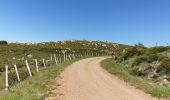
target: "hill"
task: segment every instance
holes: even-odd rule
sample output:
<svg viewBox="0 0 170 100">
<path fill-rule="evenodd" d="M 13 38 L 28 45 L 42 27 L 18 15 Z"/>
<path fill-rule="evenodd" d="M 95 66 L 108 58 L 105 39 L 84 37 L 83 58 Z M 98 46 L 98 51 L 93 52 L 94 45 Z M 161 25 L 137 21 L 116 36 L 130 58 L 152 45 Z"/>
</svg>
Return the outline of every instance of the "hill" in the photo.
<svg viewBox="0 0 170 100">
<path fill-rule="evenodd" d="M 148 93 L 152 94 L 154 96 L 161 98 L 163 97 L 164 98 L 170 97 L 170 51 L 170 47 L 168 46 L 164 46 L 148 47 L 150 48 L 145 47 L 142 45 L 136 45 L 127 48 L 119 52 L 111 59 L 103 61 L 103 67 L 111 73 L 116 75 L 128 82 L 132 85 L 143 90 Z"/>
</svg>

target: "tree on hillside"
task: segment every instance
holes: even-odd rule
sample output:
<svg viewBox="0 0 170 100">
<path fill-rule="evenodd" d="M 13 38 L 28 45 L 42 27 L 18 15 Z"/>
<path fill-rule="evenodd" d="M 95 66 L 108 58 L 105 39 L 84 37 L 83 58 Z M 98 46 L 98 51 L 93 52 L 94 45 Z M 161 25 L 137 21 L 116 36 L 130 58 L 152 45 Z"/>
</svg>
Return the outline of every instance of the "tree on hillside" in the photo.
<svg viewBox="0 0 170 100">
<path fill-rule="evenodd" d="M 0 46 L 2 43 L 3 45 L 8 44 L 8 42 L 4 40 L 1 40 L 0 42 Z"/>
<path fill-rule="evenodd" d="M 139 43 L 134 45 L 140 47 L 145 47 L 142 43 L 138 42 Z"/>
</svg>

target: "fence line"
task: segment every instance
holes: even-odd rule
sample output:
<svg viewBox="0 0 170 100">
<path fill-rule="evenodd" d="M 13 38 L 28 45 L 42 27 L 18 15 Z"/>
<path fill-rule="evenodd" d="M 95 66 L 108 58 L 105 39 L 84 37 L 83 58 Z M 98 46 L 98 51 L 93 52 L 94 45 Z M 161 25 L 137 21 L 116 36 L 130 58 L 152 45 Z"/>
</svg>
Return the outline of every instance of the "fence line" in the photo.
<svg viewBox="0 0 170 100">
<path fill-rule="evenodd" d="M 63 54 L 63 61 L 66 61 L 74 59 L 83 57 L 84 56 L 99 56 L 103 54 L 94 53 L 96 54 L 91 53 L 79 54 L 68 54 L 64 51 L 62 52 Z M 51 54 L 50 58 L 49 62 L 50 60 L 50 66 L 54 65 L 53 64 L 53 61 L 55 61 L 56 66 L 57 64 L 62 62 L 62 58 L 61 54 L 57 54 L 59 55 L 57 57 L 55 53 L 53 54 Z M 9 76 L 8 78 L 9 72 L 8 66 L 6 63 L 5 70 L 5 90 L 8 90 L 9 86 Z M 25 62 L 27 70 L 27 73 L 28 71 L 30 77 L 31 77 L 33 76 L 30 68 L 28 60 L 26 58 Z M 16 63 L 14 66 L 14 67 L 17 78 L 17 80 L 20 82 L 21 81 L 18 68 Z M 35 67 L 37 74 L 39 71 L 38 61 L 37 59 L 33 59 L 35 63 Z M 43 58 L 42 60 L 41 60 L 45 69 L 47 68 L 46 61 L 48 61 Z"/>
</svg>

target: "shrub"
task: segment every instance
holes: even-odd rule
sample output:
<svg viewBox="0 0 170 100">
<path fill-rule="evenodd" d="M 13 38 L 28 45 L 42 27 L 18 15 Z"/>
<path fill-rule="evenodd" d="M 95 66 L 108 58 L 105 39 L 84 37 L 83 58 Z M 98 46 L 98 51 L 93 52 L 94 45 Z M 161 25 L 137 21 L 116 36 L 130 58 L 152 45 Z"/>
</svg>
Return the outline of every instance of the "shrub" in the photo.
<svg viewBox="0 0 170 100">
<path fill-rule="evenodd" d="M 4 72 L 5 70 L 5 64 L 0 64 L 0 72 Z"/>
<path fill-rule="evenodd" d="M 146 74 L 144 71 L 140 70 L 136 67 L 134 67 L 130 73 L 131 75 L 140 76 L 145 76 Z"/>
<path fill-rule="evenodd" d="M 160 53 L 166 51 L 170 49 L 169 47 L 161 46 L 157 47 L 153 47 L 146 50 L 146 54 L 151 54 Z"/>
<path fill-rule="evenodd" d="M 135 46 L 133 47 L 128 49 L 121 55 L 121 59 L 122 58 L 125 60 L 129 59 L 127 58 L 137 55 L 135 56 L 142 55 L 144 52 L 145 48 L 137 46 Z"/>
<path fill-rule="evenodd" d="M 20 68 L 19 71 L 20 78 L 21 80 L 25 80 L 29 75 L 28 71 L 24 68 Z"/>
<path fill-rule="evenodd" d="M 18 68 L 21 68 L 26 65 L 19 63 L 17 64 L 16 64 Z"/>
<path fill-rule="evenodd" d="M 162 59 L 159 66 L 158 67 L 157 72 L 162 72 L 163 71 L 167 73 L 170 72 L 170 59 L 169 58 L 165 58 L 163 59 Z"/>
<path fill-rule="evenodd" d="M 17 79 L 17 77 L 15 71 L 11 71 L 13 72 L 9 72 L 8 77 L 9 75 L 9 85 L 10 85 L 14 84 L 18 82 Z"/>
<path fill-rule="evenodd" d="M 17 76 L 15 71 L 13 70 L 14 71 L 10 71 L 9 74 L 9 85 L 12 85 L 18 82 Z M 18 71 L 20 78 L 21 81 L 26 79 L 28 76 L 29 75 L 26 69 L 22 68 L 18 70 Z"/>
<path fill-rule="evenodd" d="M 39 66 L 41 67 L 45 67 L 44 66 L 43 62 L 39 62 Z"/>
<path fill-rule="evenodd" d="M 138 57 L 133 61 L 132 66 L 136 66 L 143 62 L 147 62 L 148 61 L 148 57 L 144 56 L 139 56 L 141 57 Z"/>
<path fill-rule="evenodd" d="M 132 66 L 136 66 L 139 65 L 139 64 L 144 62 L 151 63 L 158 60 L 163 60 L 161 59 L 167 58 L 167 57 L 155 54 L 152 54 L 148 56 L 142 56 L 138 57 L 133 61 Z"/>
<path fill-rule="evenodd" d="M 147 62 L 152 63 L 150 62 L 156 61 L 162 58 L 164 56 L 160 56 L 156 54 L 152 54 L 148 56 L 148 58 Z"/>
</svg>

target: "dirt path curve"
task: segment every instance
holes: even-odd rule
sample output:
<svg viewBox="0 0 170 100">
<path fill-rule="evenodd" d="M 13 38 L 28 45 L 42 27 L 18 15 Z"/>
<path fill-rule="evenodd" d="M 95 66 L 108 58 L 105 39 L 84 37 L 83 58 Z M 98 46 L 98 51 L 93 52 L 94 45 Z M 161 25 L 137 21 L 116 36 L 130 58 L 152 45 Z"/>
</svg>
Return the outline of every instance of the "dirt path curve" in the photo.
<svg viewBox="0 0 170 100">
<path fill-rule="evenodd" d="M 141 91 L 136 89 L 133 87 L 128 85 L 124 82 L 120 80 L 116 77 L 108 73 L 103 69 L 101 68 L 100 63 L 102 60 L 107 59 L 104 57 L 97 57 L 93 58 L 89 58 L 78 61 L 68 67 L 61 75 L 61 79 L 60 79 L 56 90 L 52 90 L 58 94 L 53 97 L 50 97 L 46 99 L 48 100 L 154 100 L 150 96 Z"/>
</svg>

